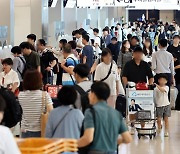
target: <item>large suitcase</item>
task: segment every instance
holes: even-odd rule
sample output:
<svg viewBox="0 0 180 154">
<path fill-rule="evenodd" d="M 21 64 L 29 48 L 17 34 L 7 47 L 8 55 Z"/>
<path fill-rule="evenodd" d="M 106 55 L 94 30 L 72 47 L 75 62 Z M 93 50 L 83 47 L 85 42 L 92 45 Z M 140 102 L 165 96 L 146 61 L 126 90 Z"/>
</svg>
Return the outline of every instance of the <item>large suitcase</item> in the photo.
<svg viewBox="0 0 180 154">
<path fill-rule="evenodd" d="M 121 113 L 123 117 L 126 117 L 126 97 L 125 96 L 120 94 L 121 95 L 118 95 L 116 102 L 116 108 L 115 106 L 116 110 L 117 110 Z"/>
</svg>

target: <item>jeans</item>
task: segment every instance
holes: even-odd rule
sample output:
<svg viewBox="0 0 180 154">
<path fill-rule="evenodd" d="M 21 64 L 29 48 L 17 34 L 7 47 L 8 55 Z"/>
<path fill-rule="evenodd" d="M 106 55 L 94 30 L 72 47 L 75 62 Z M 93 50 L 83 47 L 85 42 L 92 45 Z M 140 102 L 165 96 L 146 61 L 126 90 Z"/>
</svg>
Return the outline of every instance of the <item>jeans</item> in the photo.
<svg viewBox="0 0 180 154">
<path fill-rule="evenodd" d="M 117 152 L 105 152 L 95 151 L 91 151 L 87 154 L 117 154 Z"/>
<path fill-rule="evenodd" d="M 28 131 L 26 132 L 22 132 L 21 137 L 24 138 L 30 138 L 37 137 L 41 137 L 41 132 L 40 131 L 38 132 L 34 132 Z"/>
</svg>

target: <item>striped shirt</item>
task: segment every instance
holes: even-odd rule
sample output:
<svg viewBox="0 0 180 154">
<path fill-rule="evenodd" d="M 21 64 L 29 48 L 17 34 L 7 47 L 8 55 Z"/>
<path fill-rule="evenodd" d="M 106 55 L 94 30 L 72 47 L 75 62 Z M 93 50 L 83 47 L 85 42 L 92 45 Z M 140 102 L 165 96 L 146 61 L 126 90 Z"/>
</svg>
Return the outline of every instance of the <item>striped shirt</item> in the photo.
<svg viewBox="0 0 180 154">
<path fill-rule="evenodd" d="M 40 131 L 40 121 L 42 110 L 42 106 L 43 94 L 41 90 L 36 90 L 32 91 L 28 91 L 20 92 L 19 97 L 19 101 L 22 108 L 23 109 L 22 124 L 21 128 L 23 132 L 29 131 L 36 132 Z M 52 100 L 47 92 L 45 92 L 45 96 L 44 101 L 48 103 L 46 104 L 53 104 Z M 44 108 L 44 110 L 43 113 L 45 110 Z"/>
<path fill-rule="evenodd" d="M 73 74 L 71 79 L 71 75 L 70 77 L 70 74 L 65 71 L 63 71 L 62 84 L 63 85 L 74 85 L 74 82 L 73 81 L 74 80 L 75 81 Z M 73 68 L 78 64 L 78 59 L 73 55 L 75 54 L 73 54 L 69 55 L 66 59 L 66 65 L 65 63 L 66 67 Z M 72 78 L 74 79 L 72 81 Z"/>
</svg>

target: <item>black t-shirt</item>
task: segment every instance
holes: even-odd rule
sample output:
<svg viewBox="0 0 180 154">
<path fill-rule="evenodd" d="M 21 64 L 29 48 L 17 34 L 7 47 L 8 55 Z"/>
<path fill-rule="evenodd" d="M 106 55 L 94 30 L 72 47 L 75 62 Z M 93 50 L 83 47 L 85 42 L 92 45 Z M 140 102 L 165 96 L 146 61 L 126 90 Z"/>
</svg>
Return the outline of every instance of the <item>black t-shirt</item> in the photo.
<svg viewBox="0 0 180 154">
<path fill-rule="evenodd" d="M 55 60 L 55 58 L 52 52 L 48 50 L 47 49 L 44 53 L 43 51 L 41 58 L 40 56 L 41 64 L 41 72 L 44 73 L 45 73 L 45 70 L 50 64 L 51 63 Z"/>
<path fill-rule="evenodd" d="M 179 61 L 180 59 L 180 45 L 177 47 L 172 46 L 174 45 L 170 45 L 167 49 L 168 53 L 169 51 L 170 53 L 175 55 L 178 59 Z"/>
<path fill-rule="evenodd" d="M 176 84 L 180 84 L 180 67 L 179 69 L 175 69 L 175 74 L 176 72 L 175 76 Z M 180 60 L 176 60 L 174 63 L 174 65 L 175 67 L 179 65 L 180 65 Z"/>
<path fill-rule="evenodd" d="M 26 65 L 27 69 L 37 69 L 38 66 L 40 66 L 40 57 L 37 52 L 33 51 L 29 54 L 31 55 L 25 56 L 24 56 L 26 61 Z"/>
<path fill-rule="evenodd" d="M 128 81 L 135 82 L 135 83 L 142 82 L 146 82 L 147 84 L 147 76 L 148 78 L 148 79 L 153 78 L 152 70 L 151 69 L 148 63 L 144 61 L 141 61 L 140 65 L 137 65 L 134 60 L 130 60 L 132 61 L 127 62 L 125 66 L 123 71 L 123 75 L 121 76 L 126 77 L 127 77 Z"/>
</svg>

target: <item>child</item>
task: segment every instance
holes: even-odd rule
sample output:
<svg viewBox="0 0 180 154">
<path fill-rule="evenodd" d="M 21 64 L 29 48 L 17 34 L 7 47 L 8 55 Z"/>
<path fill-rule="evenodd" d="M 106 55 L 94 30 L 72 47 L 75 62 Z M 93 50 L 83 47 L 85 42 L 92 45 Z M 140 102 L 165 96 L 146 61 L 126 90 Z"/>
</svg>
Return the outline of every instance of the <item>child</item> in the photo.
<svg viewBox="0 0 180 154">
<path fill-rule="evenodd" d="M 15 141 L 13 136 L 9 128 L 0 125 L 0 153 L 11 154 L 20 154 L 20 152 Z M 0 96 L 0 124 L 3 118 L 4 111 L 6 104 L 5 106 L 5 102 L 1 95 Z"/>
<path fill-rule="evenodd" d="M 164 136 L 167 137 L 169 136 L 168 132 L 169 130 L 169 126 L 168 117 L 172 116 L 171 115 L 171 111 L 170 104 L 168 97 L 169 88 L 167 85 L 166 87 L 167 81 L 168 80 L 166 74 L 160 74 L 158 80 L 158 84 L 159 82 L 158 86 L 156 83 L 156 88 L 154 89 L 155 95 L 156 111 L 157 116 L 158 132 L 159 133 L 161 132 L 162 126 L 161 122 L 162 118 L 164 119 L 165 123 L 165 131 Z"/>
</svg>

